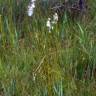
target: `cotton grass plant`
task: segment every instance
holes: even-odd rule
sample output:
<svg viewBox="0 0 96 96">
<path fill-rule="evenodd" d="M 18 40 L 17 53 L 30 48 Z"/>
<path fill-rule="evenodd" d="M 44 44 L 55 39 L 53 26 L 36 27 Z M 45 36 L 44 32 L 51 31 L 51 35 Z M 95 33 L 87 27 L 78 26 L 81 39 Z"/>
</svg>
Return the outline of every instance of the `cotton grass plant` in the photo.
<svg viewBox="0 0 96 96">
<path fill-rule="evenodd" d="M 2 0 L 0 2 L 0 58 L 0 95 L 3 96 L 96 96 L 95 86 L 96 84 L 96 80 L 95 82 L 96 76 L 96 54 L 95 56 L 96 50 L 95 29 L 96 15 L 95 13 L 96 9 L 94 5 L 96 2 L 90 1 L 89 4 L 91 8 L 88 12 L 90 16 L 83 20 L 78 20 L 72 21 L 65 12 L 62 21 L 56 21 L 56 24 L 53 24 L 52 21 L 54 20 L 53 13 L 52 15 L 42 16 L 42 12 L 41 12 L 37 10 L 41 10 L 38 7 L 32 16 L 28 16 L 28 5 L 31 1 L 28 2 L 24 0 L 24 2 L 21 1 L 20 6 L 15 3 L 16 0 L 6 0 L 2 1 Z M 53 29 L 49 32 L 48 28 L 49 27 L 45 25 L 49 17 L 50 18 Z M 20 9 L 21 5 L 25 9 Z M 18 16 L 19 13 L 19 18 Z"/>
</svg>

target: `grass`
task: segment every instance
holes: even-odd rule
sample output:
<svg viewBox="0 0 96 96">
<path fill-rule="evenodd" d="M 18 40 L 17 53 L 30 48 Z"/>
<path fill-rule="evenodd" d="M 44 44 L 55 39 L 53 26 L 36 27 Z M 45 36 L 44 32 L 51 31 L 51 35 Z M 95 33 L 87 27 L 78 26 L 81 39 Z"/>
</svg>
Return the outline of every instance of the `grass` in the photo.
<svg viewBox="0 0 96 96">
<path fill-rule="evenodd" d="M 46 24 L 47 17 L 52 15 L 44 16 L 43 15 L 38 8 L 37 10 L 37 14 L 36 12 L 33 17 L 28 17 L 25 11 L 28 1 L 24 0 L 22 4 L 19 6 L 16 5 L 16 0 L 1 0 L 0 3 L 0 96 L 96 96 L 96 64 L 96 42 L 95 38 L 96 32 L 95 34 L 96 28 L 96 12 L 95 14 L 96 9 L 95 5 L 96 1 L 89 1 L 89 5 L 90 9 L 88 11 L 86 18 L 82 18 L 82 20 L 77 20 L 74 22 L 65 14 L 62 22 L 60 21 L 55 27 L 50 34 L 47 29 Z"/>
</svg>

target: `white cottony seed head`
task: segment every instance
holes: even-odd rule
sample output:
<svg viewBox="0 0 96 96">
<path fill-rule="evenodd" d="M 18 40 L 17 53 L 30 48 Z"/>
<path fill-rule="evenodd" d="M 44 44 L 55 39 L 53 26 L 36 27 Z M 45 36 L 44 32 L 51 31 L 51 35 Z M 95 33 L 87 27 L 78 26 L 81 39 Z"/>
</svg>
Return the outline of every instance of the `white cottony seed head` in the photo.
<svg viewBox="0 0 96 96">
<path fill-rule="evenodd" d="M 35 1 L 37 0 L 31 0 L 30 4 L 28 6 L 28 11 L 27 9 L 28 16 L 32 16 L 34 12 L 35 5 Z"/>
<path fill-rule="evenodd" d="M 28 16 L 32 16 L 34 11 L 33 9 L 30 9 L 26 12 L 28 12 Z"/>
<path fill-rule="evenodd" d="M 54 25 L 56 25 L 58 21 L 58 14 L 56 12 L 53 16 L 52 20 L 53 19 L 52 21 L 51 18 L 48 18 L 46 25 L 50 33 L 54 28 Z"/>
<path fill-rule="evenodd" d="M 51 19 L 49 17 L 46 24 L 47 27 L 51 27 Z"/>
<path fill-rule="evenodd" d="M 51 18 L 48 18 L 46 25 L 50 34 L 52 27 L 51 21 Z"/>
<path fill-rule="evenodd" d="M 55 25 L 58 21 L 58 14 L 56 12 L 53 16 L 53 23 L 55 23 Z"/>
</svg>

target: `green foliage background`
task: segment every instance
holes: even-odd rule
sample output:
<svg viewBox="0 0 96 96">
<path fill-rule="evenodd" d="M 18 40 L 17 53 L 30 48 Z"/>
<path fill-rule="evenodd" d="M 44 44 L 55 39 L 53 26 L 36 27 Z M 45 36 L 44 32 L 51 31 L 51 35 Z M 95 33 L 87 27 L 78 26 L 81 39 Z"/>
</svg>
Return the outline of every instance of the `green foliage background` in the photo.
<svg viewBox="0 0 96 96">
<path fill-rule="evenodd" d="M 93 0 L 88 1 L 88 10 L 87 10 L 85 15 L 80 19 L 80 18 L 74 21 L 70 19 L 66 13 L 64 13 L 64 15 L 62 19 L 54 28 L 50 34 L 48 31 L 46 25 L 47 18 L 51 16 L 51 14 L 44 15 L 42 11 L 41 12 L 39 7 L 35 9 L 35 13 L 32 17 L 28 17 L 27 14 L 27 7 L 29 3 L 29 0 L 21 0 L 18 4 L 17 0 L 0 0 L 0 96 L 96 96 L 96 41 L 96 6 L 96 0 L 91 1 Z"/>
</svg>

